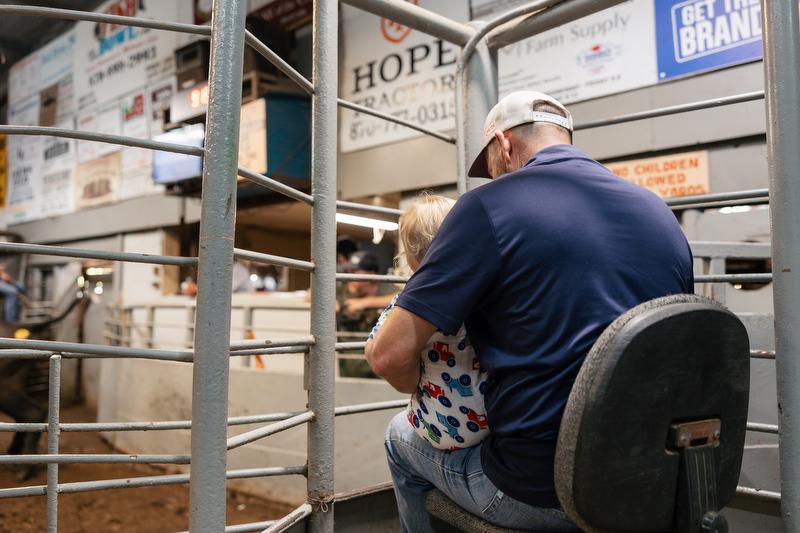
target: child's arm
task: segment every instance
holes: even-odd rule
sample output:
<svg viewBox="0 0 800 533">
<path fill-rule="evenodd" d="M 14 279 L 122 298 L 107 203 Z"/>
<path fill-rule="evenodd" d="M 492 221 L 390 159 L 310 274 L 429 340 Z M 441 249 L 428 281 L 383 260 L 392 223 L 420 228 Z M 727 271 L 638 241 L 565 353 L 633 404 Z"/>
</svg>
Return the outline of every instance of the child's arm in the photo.
<svg viewBox="0 0 800 533">
<path fill-rule="evenodd" d="M 381 314 L 368 337 L 368 340 L 372 340 L 375 336 L 391 312 L 397 299 L 400 294 L 394 294 L 387 306 Z"/>
</svg>

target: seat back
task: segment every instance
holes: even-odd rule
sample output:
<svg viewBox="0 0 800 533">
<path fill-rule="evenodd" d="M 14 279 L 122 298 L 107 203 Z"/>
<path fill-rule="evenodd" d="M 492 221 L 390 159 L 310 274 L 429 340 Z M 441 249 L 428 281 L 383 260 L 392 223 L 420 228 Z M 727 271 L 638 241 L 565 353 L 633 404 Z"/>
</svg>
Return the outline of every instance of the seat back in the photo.
<svg viewBox="0 0 800 533">
<path fill-rule="evenodd" d="M 714 301 L 694 295 L 677 295 L 657 299 L 637 306 L 614 321 L 595 343 L 581 368 L 564 413 L 556 453 L 556 484 L 558 496 L 567 514 L 586 531 L 598 533 L 700 531 L 699 518 L 691 514 L 692 494 L 687 495 L 686 464 L 698 469 L 693 476 L 702 478 L 700 504 L 716 511 L 728 503 L 735 493 L 742 461 L 749 397 L 749 340 L 742 322 L 732 313 Z M 703 456 L 686 455 L 699 449 Z"/>
</svg>

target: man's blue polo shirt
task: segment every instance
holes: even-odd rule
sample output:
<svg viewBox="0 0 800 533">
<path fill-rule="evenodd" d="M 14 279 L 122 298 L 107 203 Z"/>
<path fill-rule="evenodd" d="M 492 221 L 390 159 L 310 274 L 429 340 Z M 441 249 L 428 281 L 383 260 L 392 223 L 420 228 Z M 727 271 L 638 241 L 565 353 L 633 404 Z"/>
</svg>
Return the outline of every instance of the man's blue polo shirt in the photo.
<svg viewBox="0 0 800 533">
<path fill-rule="evenodd" d="M 621 179 L 571 145 L 557 145 L 538 152 L 522 169 L 501 177 L 462 196 L 444 222 L 426 256 L 397 301 L 397 305 L 429 321 L 445 333 L 455 334 L 463 322 L 484 370 L 490 373 L 485 398 L 491 435 L 482 443 L 481 455 L 484 472 L 498 488 L 515 499 L 540 507 L 558 507 L 554 486 L 553 462 L 559 425 L 569 393 L 584 358 L 602 331 L 623 312 L 645 301 L 670 294 L 693 292 L 692 253 L 674 215 L 655 194 Z"/>
</svg>

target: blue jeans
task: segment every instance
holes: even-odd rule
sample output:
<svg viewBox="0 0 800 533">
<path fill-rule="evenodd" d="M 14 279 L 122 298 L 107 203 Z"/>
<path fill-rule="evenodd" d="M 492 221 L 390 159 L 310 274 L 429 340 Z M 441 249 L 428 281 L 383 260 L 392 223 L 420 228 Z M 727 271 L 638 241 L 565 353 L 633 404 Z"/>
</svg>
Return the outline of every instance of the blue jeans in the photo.
<svg viewBox="0 0 800 533">
<path fill-rule="evenodd" d="M 513 499 L 495 487 L 482 470 L 480 455 L 480 445 L 457 451 L 443 451 L 434 448 L 414 432 L 404 411 L 393 418 L 387 431 L 386 444 L 389 467 L 392 474 L 402 529 L 406 533 L 433 533 L 424 504 L 429 490 L 437 488 L 463 509 L 489 522 L 502 527 L 548 533 L 571 533 L 580 531 L 560 509 L 537 508 Z"/>
</svg>

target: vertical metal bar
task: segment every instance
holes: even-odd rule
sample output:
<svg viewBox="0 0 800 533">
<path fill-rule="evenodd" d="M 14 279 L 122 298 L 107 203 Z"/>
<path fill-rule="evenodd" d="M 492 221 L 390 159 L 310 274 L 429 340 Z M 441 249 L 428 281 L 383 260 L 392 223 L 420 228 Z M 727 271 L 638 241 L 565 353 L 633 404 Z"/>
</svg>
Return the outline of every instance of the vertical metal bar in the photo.
<svg viewBox="0 0 800 533">
<path fill-rule="evenodd" d="M 146 346 L 153 349 L 154 345 L 155 316 L 155 307 L 151 305 L 146 307 L 146 317 L 147 323 L 146 327 L 147 335 Z"/>
<path fill-rule="evenodd" d="M 709 285 L 709 296 L 713 299 L 724 305 L 726 300 L 726 295 L 727 283 L 713 283 Z M 709 261 L 709 265 L 708 274 L 726 274 L 726 258 L 722 257 L 712 257 Z"/>
<path fill-rule="evenodd" d="M 60 426 L 60 396 L 61 374 L 61 355 L 55 354 L 49 359 L 49 388 L 47 446 L 48 454 L 55 455 L 59 454 Z M 56 533 L 58 518 L 58 464 L 47 464 L 47 529 L 48 533 Z"/>
<path fill-rule="evenodd" d="M 800 419 L 800 341 L 800 263 L 800 185 L 800 149 L 800 21 L 798 17 L 798 2 L 763 0 L 762 7 L 764 22 L 764 56 L 766 95 L 768 163 L 770 180 L 771 216 L 774 294 L 778 406 L 781 431 L 779 447 L 780 451 L 782 509 L 785 531 L 789 533 L 800 533 Z"/>
<path fill-rule="evenodd" d="M 312 194 L 314 198 L 311 239 L 311 254 L 316 267 L 312 275 L 311 332 L 316 341 L 309 351 L 306 378 L 309 408 L 315 415 L 308 428 L 308 501 L 313 507 L 308 529 L 312 533 L 333 533 L 334 392 L 335 340 L 335 273 L 337 140 L 338 32 L 338 2 L 334 0 L 315 0 L 314 5 L 313 41 L 313 81 L 316 89 L 312 99 Z"/>
<path fill-rule="evenodd" d="M 226 520 L 226 451 L 227 425 L 231 293 L 236 195 L 236 187 L 246 0 L 218 0 L 213 3 L 208 109 L 207 113 L 199 249 L 197 309 L 195 324 L 195 350 L 193 370 L 190 501 L 190 530 L 195 533 L 220 533 L 224 531 Z"/>
<path fill-rule="evenodd" d="M 483 125 L 486 117 L 498 98 L 496 60 L 496 55 L 490 51 L 484 38 L 475 49 L 468 59 L 462 76 L 457 72 L 455 96 L 456 100 L 457 142 L 457 185 L 459 194 L 463 194 L 472 188 L 472 182 L 466 177 L 471 160 L 483 149 Z M 479 29 L 486 23 L 472 23 L 473 28 Z"/>
<path fill-rule="evenodd" d="M 194 333 L 195 329 L 194 325 L 196 317 L 196 310 L 194 306 L 188 306 L 187 309 L 187 319 L 186 342 L 186 348 L 192 349 L 193 345 Z"/>
</svg>

